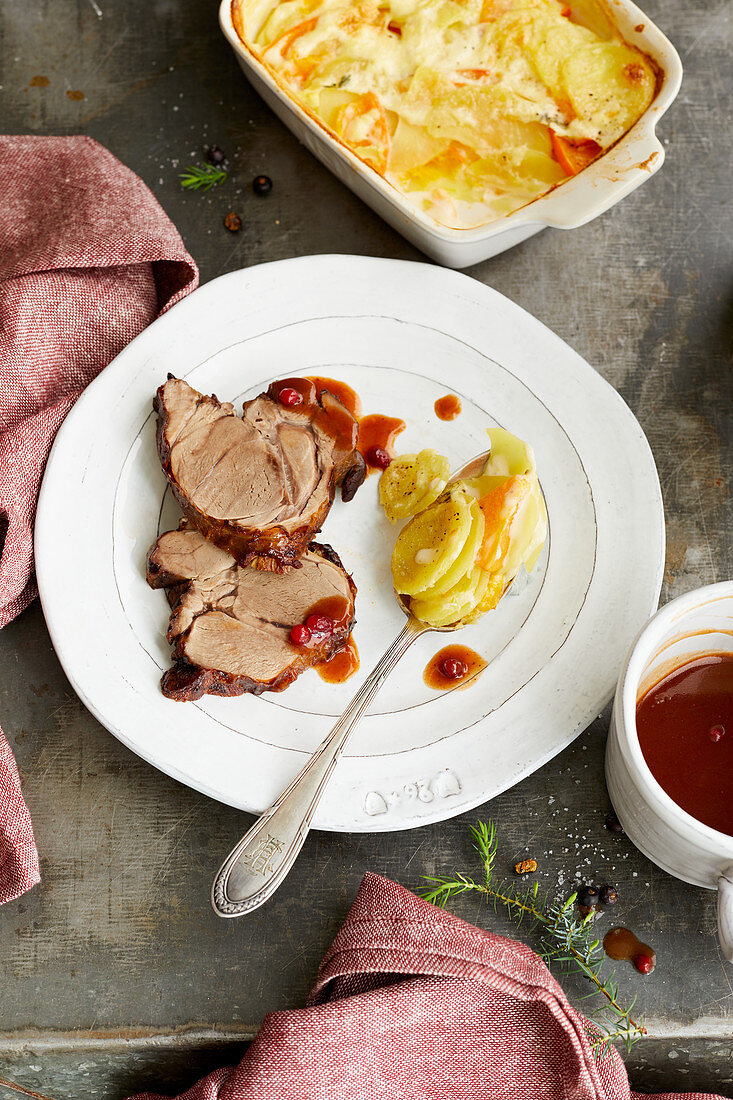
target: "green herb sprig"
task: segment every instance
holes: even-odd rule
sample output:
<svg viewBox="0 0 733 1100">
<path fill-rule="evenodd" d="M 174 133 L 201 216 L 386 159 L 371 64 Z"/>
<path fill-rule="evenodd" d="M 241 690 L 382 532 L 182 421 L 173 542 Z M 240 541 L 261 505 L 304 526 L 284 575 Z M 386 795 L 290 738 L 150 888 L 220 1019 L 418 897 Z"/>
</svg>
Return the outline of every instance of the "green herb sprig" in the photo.
<svg viewBox="0 0 733 1100">
<path fill-rule="evenodd" d="M 494 902 L 494 908 L 502 904 L 519 928 L 527 917 L 530 931 L 539 929 L 540 949 L 539 953 L 548 967 L 555 967 L 566 973 L 581 973 L 594 987 L 587 996 L 603 998 L 591 1014 L 598 1031 L 589 1035 L 595 1054 L 602 1056 L 611 1042 L 620 1041 L 629 1050 L 646 1032 L 642 1019 L 634 1020 L 631 1015 L 637 997 L 626 1008 L 621 1005 L 618 994 L 618 983 L 614 981 L 615 970 L 604 974 L 606 957 L 599 939 L 594 936 L 594 913 L 582 918 L 575 916 L 574 905 L 578 895 L 574 893 L 563 903 L 549 899 L 549 890 L 540 898 L 538 881 L 519 892 L 508 879 L 495 883 L 494 868 L 498 845 L 496 826 L 490 819 L 487 824 L 481 821 L 471 828 L 475 848 L 483 865 L 483 882 L 458 872 L 451 878 L 424 876 L 433 885 L 421 892 L 425 899 L 442 908 L 452 899 L 466 892 L 475 892 Z"/>
<path fill-rule="evenodd" d="M 212 164 L 201 164 L 190 166 L 178 175 L 182 188 L 194 191 L 202 190 L 207 191 L 222 184 L 227 178 L 227 170 Z"/>
</svg>

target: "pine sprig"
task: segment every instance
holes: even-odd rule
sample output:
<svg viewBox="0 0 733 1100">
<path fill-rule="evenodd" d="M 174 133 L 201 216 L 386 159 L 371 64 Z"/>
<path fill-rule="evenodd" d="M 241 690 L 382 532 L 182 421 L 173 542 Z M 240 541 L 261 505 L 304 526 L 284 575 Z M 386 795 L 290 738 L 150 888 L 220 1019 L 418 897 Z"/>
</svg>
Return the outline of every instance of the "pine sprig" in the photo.
<svg viewBox="0 0 733 1100">
<path fill-rule="evenodd" d="M 195 191 L 201 190 L 206 191 L 222 184 L 227 179 L 227 170 L 212 164 L 201 164 L 190 166 L 178 175 L 182 188 Z"/>
<path fill-rule="evenodd" d="M 487 824 L 481 821 L 471 828 L 474 845 L 483 866 L 483 882 L 459 872 L 450 878 L 424 876 L 432 885 L 421 892 L 424 898 L 443 909 L 451 899 L 467 892 L 477 892 L 493 902 L 495 910 L 502 905 L 519 928 L 527 918 L 530 931 L 539 928 L 540 948 L 539 953 L 548 967 L 558 968 L 565 973 L 579 973 L 589 981 L 593 987 L 587 997 L 602 997 L 598 1006 L 589 1013 L 594 1018 L 593 1049 L 601 1057 L 611 1042 L 622 1041 L 628 1050 L 646 1033 L 642 1019 L 634 1020 L 631 1015 L 637 997 L 625 1008 L 619 1001 L 618 983 L 614 981 L 615 970 L 605 974 L 606 957 L 599 939 L 594 936 L 594 918 L 592 913 L 583 918 L 577 917 L 574 910 L 577 894 L 573 894 L 564 902 L 551 900 L 548 891 L 540 898 L 538 882 L 518 891 L 511 881 L 494 882 L 494 867 L 498 846 L 496 827 L 490 819 Z"/>
</svg>

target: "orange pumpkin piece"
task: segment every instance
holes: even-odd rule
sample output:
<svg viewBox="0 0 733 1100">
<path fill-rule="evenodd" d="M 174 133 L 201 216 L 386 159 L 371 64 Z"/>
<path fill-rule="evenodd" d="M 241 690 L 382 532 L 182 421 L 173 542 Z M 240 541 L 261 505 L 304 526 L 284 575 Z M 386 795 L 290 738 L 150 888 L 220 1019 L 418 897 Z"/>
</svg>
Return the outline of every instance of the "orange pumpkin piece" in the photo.
<svg viewBox="0 0 733 1100">
<path fill-rule="evenodd" d="M 352 148 L 367 150 L 361 155 L 364 160 L 382 174 L 386 171 L 390 142 L 390 134 L 389 125 L 385 109 L 373 92 L 369 92 L 341 108 L 334 118 L 334 128 Z M 361 123 L 372 114 L 374 115 L 365 134 Z"/>
<path fill-rule="evenodd" d="M 532 479 L 526 475 L 515 475 L 500 484 L 479 501 L 479 506 L 484 515 L 485 525 L 484 537 L 475 559 L 475 564 L 493 573 L 501 564 L 509 551 L 513 521 L 521 505 L 532 491 Z"/>
<path fill-rule="evenodd" d="M 602 152 L 602 148 L 597 142 L 590 140 L 579 142 L 572 142 L 550 130 L 553 154 L 563 170 L 570 176 L 576 175 L 590 164 Z"/>
</svg>

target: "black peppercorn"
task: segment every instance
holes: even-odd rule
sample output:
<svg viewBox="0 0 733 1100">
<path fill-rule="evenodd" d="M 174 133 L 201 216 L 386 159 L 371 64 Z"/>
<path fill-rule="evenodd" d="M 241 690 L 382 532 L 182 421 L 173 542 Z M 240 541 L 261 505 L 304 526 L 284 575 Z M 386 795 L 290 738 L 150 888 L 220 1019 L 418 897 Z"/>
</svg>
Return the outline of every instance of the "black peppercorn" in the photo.
<svg viewBox="0 0 733 1100">
<path fill-rule="evenodd" d="M 599 897 L 599 893 L 597 889 L 591 885 L 585 884 L 579 888 L 577 895 L 577 901 L 580 906 L 586 908 L 594 908 L 598 903 Z"/>
<path fill-rule="evenodd" d="M 267 175 L 259 175 L 252 180 L 252 189 L 255 194 L 262 197 L 268 195 L 272 189 L 272 181 Z"/>
</svg>

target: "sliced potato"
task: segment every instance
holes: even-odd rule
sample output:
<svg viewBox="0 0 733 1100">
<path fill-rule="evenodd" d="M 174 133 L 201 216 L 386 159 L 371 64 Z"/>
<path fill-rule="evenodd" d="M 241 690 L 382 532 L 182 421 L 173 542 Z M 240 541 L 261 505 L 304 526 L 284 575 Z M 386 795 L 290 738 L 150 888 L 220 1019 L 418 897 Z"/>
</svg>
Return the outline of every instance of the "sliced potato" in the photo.
<svg viewBox="0 0 733 1100">
<path fill-rule="evenodd" d="M 561 65 L 562 80 L 576 116 L 592 125 L 591 137 L 605 145 L 619 138 L 648 107 L 655 93 L 656 75 L 648 59 L 637 50 L 619 41 L 601 42 L 593 41 L 564 58 Z"/>
<path fill-rule="evenodd" d="M 562 67 L 565 59 L 591 42 L 596 41 L 595 36 L 585 28 L 561 18 L 548 17 L 535 17 L 524 27 L 524 48 L 539 78 L 558 103 L 564 99 L 564 86 L 562 78 Z"/>
<path fill-rule="evenodd" d="M 530 473 L 536 469 L 534 453 L 530 445 L 506 430 L 497 426 L 489 429 L 489 434 L 491 446 L 491 454 L 485 472 L 489 474 L 504 474 L 513 475 Z"/>
<path fill-rule="evenodd" d="M 457 140 L 481 155 L 491 156 L 508 147 L 550 153 L 551 143 L 548 128 L 543 122 L 536 121 L 537 107 L 512 90 L 494 85 L 467 84 L 460 86 L 448 84 L 433 101 L 425 120 L 426 130 L 440 140 Z M 547 96 L 547 110 L 551 110 L 552 104 Z"/>
<path fill-rule="evenodd" d="M 328 126 L 333 127 L 334 120 L 338 112 L 345 106 L 358 100 L 359 95 L 334 87 L 321 88 L 318 94 L 318 113 Z"/>
<path fill-rule="evenodd" d="M 456 585 L 443 595 L 433 599 L 425 600 L 420 597 L 413 597 L 411 604 L 412 613 L 421 621 L 434 626 L 445 626 L 460 621 L 473 610 L 481 600 L 488 584 L 489 579 L 487 574 L 479 568 L 473 568 Z"/>
<path fill-rule="evenodd" d="M 471 528 L 462 550 L 451 567 L 443 574 L 435 584 L 420 593 L 420 600 L 432 600 L 440 597 L 446 593 L 473 569 L 477 553 L 483 541 L 484 529 L 484 517 L 478 502 L 474 499 L 470 499 L 469 508 L 472 519 Z"/>
<path fill-rule="evenodd" d="M 492 576 L 486 575 L 487 582 L 482 594 L 469 612 L 462 617 L 462 625 L 468 625 L 478 619 L 487 612 L 496 608 L 503 595 L 506 587 L 505 579 L 502 575 L 496 574 Z"/>
<path fill-rule="evenodd" d="M 605 41 L 615 37 L 616 31 L 603 5 L 597 0 L 572 0 L 571 7 L 573 21 L 585 27 Z"/>
<path fill-rule="evenodd" d="M 451 491 L 446 497 L 411 519 L 398 536 L 392 556 L 392 573 L 395 589 L 401 594 L 414 595 L 435 584 L 439 577 L 449 569 L 461 551 L 470 532 L 472 519 L 468 499 L 462 491 Z"/>
<path fill-rule="evenodd" d="M 400 118 L 390 148 L 388 163 L 388 170 L 398 176 L 414 170 L 440 154 L 447 146 L 447 142 L 433 137 L 424 129 L 407 122 L 404 118 Z"/>
<path fill-rule="evenodd" d="M 274 7 L 262 24 L 255 38 L 257 44 L 267 49 L 288 29 L 295 26 L 306 17 L 307 6 L 303 4 L 301 0 L 285 0 Z"/>
<path fill-rule="evenodd" d="M 393 460 L 381 476 L 379 486 L 380 501 L 388 518 L 393 522 L 415 515 L 435 501 L 443 491 L 450 473 L 450 465 L 447 458 L 430 449 L 425 449 L 418 454 L 403 455 Z"/>
</svg>

